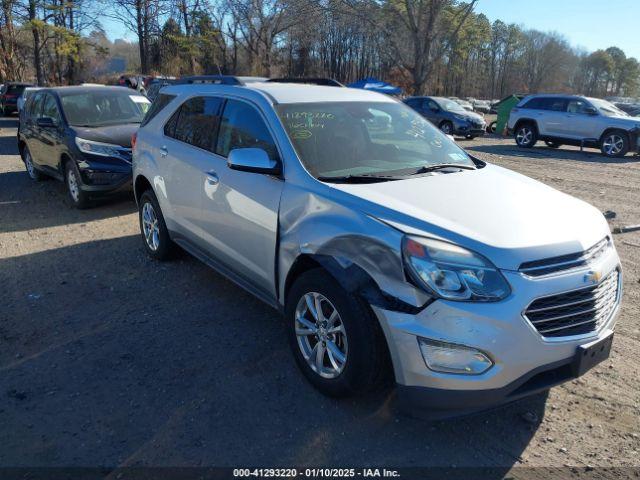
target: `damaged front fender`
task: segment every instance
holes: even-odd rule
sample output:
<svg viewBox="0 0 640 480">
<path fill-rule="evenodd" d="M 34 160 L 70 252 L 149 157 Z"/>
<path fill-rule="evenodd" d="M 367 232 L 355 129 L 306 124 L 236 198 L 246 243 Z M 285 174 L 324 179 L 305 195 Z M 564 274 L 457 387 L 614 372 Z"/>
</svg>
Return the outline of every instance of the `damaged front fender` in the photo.
<svg viewBox="0 0 640 480">
<path fill-rule="evenodd" d="M 363 296 L 370 304 L 389 309 L 406 311 L 419 310 L 432 300 L 431 296 L 408 282 L 405 276 L 401 254 L 402 233 L 370 216 L 326 198 L 316 193 L 290 187 L 283 192 L 280 211 L 278 270 L 279 274 L 279 303 L 285 305 L 287 280 L 297 261 L 302 257 L 309 258 L 327 270 L 348 291 Z"/>
</svg>

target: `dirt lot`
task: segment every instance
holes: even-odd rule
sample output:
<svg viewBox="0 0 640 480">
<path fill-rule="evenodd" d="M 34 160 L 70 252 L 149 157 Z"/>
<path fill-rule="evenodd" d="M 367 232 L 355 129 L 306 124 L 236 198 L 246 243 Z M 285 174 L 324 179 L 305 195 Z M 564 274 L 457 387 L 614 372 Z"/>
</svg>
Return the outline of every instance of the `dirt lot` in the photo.
<svg viewBox="0 0 640 480">
<path fill-rule="evenodd" d="M 432 424 L 399 415 L 391 391 L 359 401 L 334 401 L 317 394 L 297 371 L 284 340 L 284 327 L 277 314 L 186 254 L 171 263 L 157 264 L 145 258 L 138 232 L 134 202 L 129 197 L 84 211 L 70 210 L 61 182 L 31 183 L 17 154 L 15 120 L 0 119 L 0 442 L 0 466 L 199 465 L 234 466 L 260 465 L 499 466 L 640 466 L 640 232 L 614 236 L 625 273 L 625 297 L 612 357 L 582 378 L 552 390 L 547 398 L 540 396 L 479 416 Z M 517 149 L 511 140 L 488 138 L 461 143 L 477 156 L 531 176 L 618 215 L 613 224 L 640 224 L 640 159 L 630 156 L 617 161 L 604 161 L 597 152 L 581 153 L 575 149 Z"/>
</svg>

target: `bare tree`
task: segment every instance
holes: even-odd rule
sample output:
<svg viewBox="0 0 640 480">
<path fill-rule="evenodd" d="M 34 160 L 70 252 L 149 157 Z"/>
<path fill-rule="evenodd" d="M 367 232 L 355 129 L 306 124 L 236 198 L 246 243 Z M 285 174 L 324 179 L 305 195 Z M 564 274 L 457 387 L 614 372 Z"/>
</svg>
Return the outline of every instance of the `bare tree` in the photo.
<svg viewBox="0 0 640 480">
<path fill-rule="evenodd" d="M 149 70 L 149 48 L 151 41 L 151 36 L 159 31 L 158 18 L 166 12 L 167 4 L 166 0 L 101 0 L 102 5 L 105 9 L 104 14 L 121 22 L 126 28 L 137 36 L 140 59 L 141 72 L 146 74 Z"/>
</svg>

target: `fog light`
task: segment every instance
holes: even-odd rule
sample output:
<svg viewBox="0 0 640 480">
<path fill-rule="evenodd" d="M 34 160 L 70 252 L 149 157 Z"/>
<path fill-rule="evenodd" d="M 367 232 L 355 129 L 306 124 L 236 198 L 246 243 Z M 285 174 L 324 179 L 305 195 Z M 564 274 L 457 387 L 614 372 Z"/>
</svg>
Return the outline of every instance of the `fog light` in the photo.
<svg viewBox="0 0 640 480">
<path fill-rule="evenodd" d="M 436 372 L 460 374 L 473 375 L 478 375 L 483 373 L 493 366 L 493 363 L 485 354 L 478 350 L 470 347 L 418 337 L 418 343 L 425 362 L 428 368 Z"/>
</svg>

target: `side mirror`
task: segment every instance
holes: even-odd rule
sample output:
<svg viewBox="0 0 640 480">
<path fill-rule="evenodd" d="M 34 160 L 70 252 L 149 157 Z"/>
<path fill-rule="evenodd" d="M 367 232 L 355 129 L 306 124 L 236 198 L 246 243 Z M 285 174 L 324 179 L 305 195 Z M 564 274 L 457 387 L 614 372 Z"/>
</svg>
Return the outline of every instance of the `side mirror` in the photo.
<svg viewBox="0 0 640 480">
<path fill-rule="evenodd" d="M 49 117 L 39 117 L 36 122 L 39 127 L 46 128 L 55 128 L 57 127 L 57 123 L 53 118 Z"/>
<path fill-rule="evenodd" d="M 280 165 L 274 160 L 270 159 L 266 151 L 259 148 L 241 148 L 231 150 L 228 157 L 227 162 L 228 167 L 235 170 L 257 173 L 270 174 L 276 174 L 280 173 Z"/>
<path fill-rule="evenodd" d="M 586 114 L 591 115 L 597 115 L 598 113 L 597 109 L 594 107 L 586 107 L 584 111 L 585 111 Z"/>
</svg>

